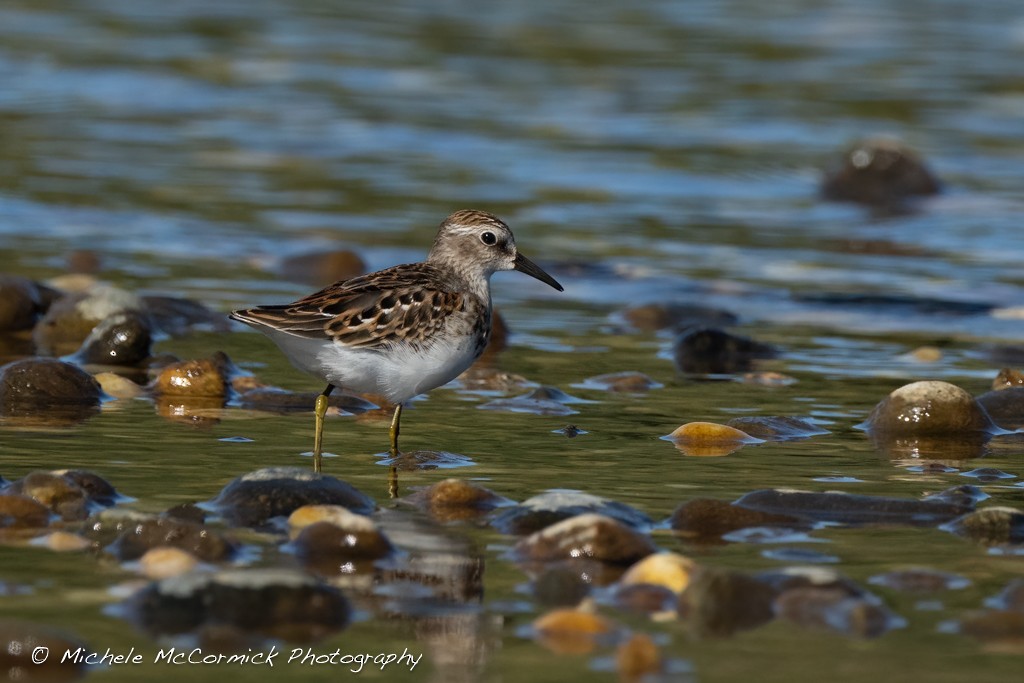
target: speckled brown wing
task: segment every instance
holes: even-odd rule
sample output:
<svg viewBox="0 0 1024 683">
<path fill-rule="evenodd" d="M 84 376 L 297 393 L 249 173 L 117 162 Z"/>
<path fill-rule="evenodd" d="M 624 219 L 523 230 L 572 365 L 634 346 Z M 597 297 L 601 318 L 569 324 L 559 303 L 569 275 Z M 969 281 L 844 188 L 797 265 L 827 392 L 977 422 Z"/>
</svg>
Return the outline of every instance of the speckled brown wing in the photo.
<svg viewBox="0 0 1024 683">
<path fill-rule="evenodd" d="M 466 296 L 447 288 L 440 272 L 427 264 L 410 264 L 395 267 L 335 284 L 290 304 L 257 307 L 233 312 L 231 317 L 251 325 L 268 327 L 280 332 L 310 339 L 331 339 L 343 345 L 356 348 L 372 348 L 400 342 L 420 343 L 441 330 L 449 313 L 466 311 Z"/>
</svg>

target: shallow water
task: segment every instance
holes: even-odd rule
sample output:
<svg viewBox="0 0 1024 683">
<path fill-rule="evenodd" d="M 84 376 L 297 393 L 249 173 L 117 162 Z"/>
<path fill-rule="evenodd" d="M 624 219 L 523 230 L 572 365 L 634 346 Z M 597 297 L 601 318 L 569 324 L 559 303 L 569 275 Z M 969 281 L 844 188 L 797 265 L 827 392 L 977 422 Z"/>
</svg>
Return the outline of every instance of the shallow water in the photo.
<svg viewBox="0 0 1024 683">
<path fill-rule="evenodd" d="M 495 276 L 493 297 L 514 335 L 497 362 L 502 369 L 587 399 L 569 417 L 481 411 L 492 396 L 444 388 L 415 403 L 403 418 L 403 447 L 464 454 L 471 467 L 400 472 L 401 494 L 450 476 L 470 477 L 517 501 L 554 487 L 577 489 L 631 504 L 660 521 L 688 497 L 736 498 L 754 488 L 787 487 L 913 497 L 975 480 L 957 473 L 921 474 L 877 451 L 855 426 L 888 391 L 913 379 L 942 378 L 981 394 L 1002 364 L 992 348 L 1019 340 L 1024 324 L 1011 310 L 1024 304 L 1019 163 L 1024 141 L 1019 112 L 1024 10 L 1009 2 L 808 3 L 698 2 L 516 2 L 482 12 L 474 3 L 222 2 L 141 3 L 117 0 L 74 3 L 7 0 L 0 10 L 0 270 L 41 279 L 61 274 L 72 250 L 93 249 L 102 258 L 102 277 L 129 289 L 190 297 L 219 310 L 292 299 L 311 288 L 273 275 L 280 257 L 328 248 L 353 248 L 373 269 L 422 257 L 442 216 L 465 205 L 491 210 L 510 221 L 522 249 L 567 286 L 562 295 L 516 273 Z M 935 529 L 858 528 L 815 530 L 812 543 L 783 544 L 839 557 L 836 568 L 860 583 L 888 569 L 923 565 L 967 576 L 971 586 L 938 594 L 939 609 L 920 607 L 918 596 L 873 588 L 908 624 L 873 641 L 856 640 L 776 622 L 725 640 L 694 639 L 680 626 L 614 615 L 637 630 L 655 634 L 689 681 L 906 679 L 1011 680 L 1021 662 L 937 627 L 989 598 L 1024 568 L 1022 555 L 999 555 Z M 268 465 L 307 465 L 312 417 L 228 410 L 201 427 L 165 420 L 148 401 L 119 402 L 73 430 L 0 433 L 0 472 L 10 480 L 39 468 L 84 468 L 100 473 L 146 512 L 212 497 L 234 476 Z M 449 619 L 449 633 L 481 632 L 458 647 L 412 619 L 369 617 L 315 647 L 424 652 L 422 667 L 376 675 L 391 680 L 614 680 L 600 657 L 557 657 L 519 634 L 540 610 L 521 590 L 527 576 L 502 556 L 513 541 L 488 528 L 455 527 L 486 560 L 485 595 L 478 612 Z M 90 557 L 0 546 L 0 581 L 30 587 L 30 594 L 0 597 L 0 611 L 74 631 L 96 648 L 159 647 L 108 611 L 109 587 L 133 573 Z M 721 307 L 740 316 L 737 332 L 777 346 L 781 356 L 762 365 L 798 380 L 781 388 L 679 376 L 669 353 L 671 336 L 626 330 L 617 314 L 627 305 L 663 299 Z M 894 134 L 918 150 L 945 183 L 945 192 L 898 216 L 818 199 L 820 172 L 860 135 Z M 688 458 L 661 437 L 686 421 L 725 421 L 740 414 L 811 417 L 832 434 L 801 441 L 748 446 L 723 458 Z M 388 506 L 385 420 L 328 419 L 325 468 Z M 238 330 L 163 340 L 157 348 L 189 359 L 219 350 L 272 385 L 318 391 L 259 335 Z M 777 544 L 742 543 L 693 548 L 658 530 L 658 544 L 714 566 L 756 570 L 795 564 L 765 557 Z M 641 396 L 574 387 L 590 376 L 626 370 L 643 372 L 664 385 Z M 964 471 L 987 465 L 1021 476 L 1019 447 L 997 438 L 986 457 L 957 465 Z M 982 484 L 993 504 L 1020 505 L 1021 489 L 1011 480 Z M 162 680 L 166 669 L 114 667 L 103 680 Z M 924 364 L 903 355 L 924 344 L 942 348 L 941 360 Z M 189 667 L 201 680 L 224 676 L 222 667 Z M 571 440 L 556 431 L 570 422 L 588 432 Z M 308 667 L 310 677 L 337 677 L 330 667 Z"/>
</svg>

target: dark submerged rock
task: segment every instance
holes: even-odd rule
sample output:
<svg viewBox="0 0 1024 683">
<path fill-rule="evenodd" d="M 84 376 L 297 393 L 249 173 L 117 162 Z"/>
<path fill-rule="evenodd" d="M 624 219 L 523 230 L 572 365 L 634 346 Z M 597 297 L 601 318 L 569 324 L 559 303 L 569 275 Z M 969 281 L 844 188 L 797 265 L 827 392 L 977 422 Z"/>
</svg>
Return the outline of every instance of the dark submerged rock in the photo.
<svg viewBox="0 0 1024 683">
<path fill-rule="evenodd" d="M 873 576 L 869 579 L 870 583 L 900 592 L 920 594 L 933 593 L 948 590 L 963 589 L 970 585 L 970 580 L 960 575 L 927 568 L 913 568 L 909 569 L 896 570 Z"/>
<path fill-rule="evenodd" d="M 852 596 L 840 588 L 803 587 L 785 591 L 775 600 L 775 610 L 778 617 L 815 630 L 827 630 L 854 637 L 867 638 L 876 638 L 890 630 L 903 624 L 903 620 L 894 614 L 872 595 Z"/>
<path fill-rule="evenodd" d="M 888 524 L 918 526 L 935 526 L 953 519 L 971 510 L 974 505 L 931 499 L 919 500 L 862 495 L 836 492 L 817 492 L 776 489 L 766 489 L 747 493 L 734 503 L 738 506 L 767 513 L 787 515 L 811 521 L 851 524 Z"/>
<path fill-rule="evenodd" d="M 568 407 L 568 403 L 587 402 L 570 395 L 554 387 L 542 386 L 526 394 L 512 398 L 498 399 L 479 406 L 480 409 L 489 410 L 559 416 L 574 414 L 578 411 Z"/>
<path fill-rule="evenodd" d="M 99 323 L 116 314 L 128 311 L 141 311 L 143 307 L 141 300 L 133 294 L 122 289 L 108 285 L 96 284 L 86 292 L 65 295 L 52 304 L 33 330 L 33 339 L 39 352 L 46 355 L 66 355 L 76 351 Z"/>
<path fill-rule="evenodd" d="M 821 188 L 824 197 L 831 200 L 850 201 L 881 208 L 896 208 L 911 198 L 934 195 L 940 192 L 941 186 L 938 180 L 915 152 L 900 142 L 883 138 L 871 138 L 858 143 L 844 153 L 841 164 L 826 173 Z"/>
<path fill-rule="evenodd" d="M 475 519 L 499 507 L 513 505 L 513 502 L 476 483 L 463 480 L 450 478 L 436 483 L 407 497 L 405 501 L 428 512 L 436 521 L 449 522 Z"/>
<path fill-rule="evenodd" d="M 752 629 L 767 623 L 773 619 L 773 602 L 777 594 L 770 586 L 743 573 L 712 568 L 703 568 L 694 575 L 691 582 L 679 597 L 678 608 L 680 615 L 699 636 L 706 637 L 726 637 L 739 631 Z"/>
<path fill-rule="evenodd" d="M 128 525 L 110 548 L 111 552 L 122 561 L 130 561 L 138 559 L 151 549 L 161 547 L 173 547 L 186 551 L 205 562 L 217 562 L 229 559 L 234 553 L 236 549 L 234 544 L 218 533 L 198 523 L 165 517 L 142 521 Z"/>
<path fill-rule="evenodd" d="M 76 663 L 70 659 L 65 660 L 63 656 L 65 652 L 73 653 L 80 648 L 88 650 L 87 646 L 74 635 L 32 622 L 13 619 L 1 619 L 0 624 L 0 671 L 4 672 L 8 681 L 17 681 L 25 683 L 63 683 L 76 680 L 84 676 L 87 668 L 83 663 Z M 38 648 L 45 648 L 51 654 L 42 663 L 33 660 Z"/>
<path fill-rule="evenodd" d="M 299 507 L 316 504 L 339 505 L 359 514 L 370 514 L 375 508 L 375 503 L 368 497 L 349 484 L 329 475 L 318 474 L 304 468 L 284 467 L 271 467 L 245 474 L 229 483 L 211 503 L 227 522 L 239 526 L 261 526 L 276 517 L 288 516 Z"/>
<path fill-rule="evenodd" d="M 650 538 L 609 517 L 591 513 L 587 513 L 558 522 L 519 541 L 516 546 L 516 553 L 527 561 L 552 561 L 581 558 L 588 558 L 609 564 L 629 565 L 657 551 Z"/>
<path fill-rule="evenodd" d="M 699 328 L 683 332 L 673 341 L 673 353 L 676 366 L 680 371 L 690 374 L 736 374 L 750 371 L 755 360 L 775 357 L 776 351 L 771 346 L 715 328 Z"/>
<path fill-rule="evenodd" d="M 819 435 L 829 434 L 829 431 L 801 418 L 782 416 L 744 416 L 730 419 L 726 424 L 740 430 L 753 437 L 771 441 L 784 441 L 807 438 Z"/>
<path fill-rule="evenodd" d="M 664 386 L 643 373 L 631 371 L 605 374 L 588 378 L 583 382 L 574 386 L 581 388 L 597 389 L 617 393 L 642 393 Z"/>
<path fill-rule="evenodd" d="M 342 629 L 349 623 L 350 605 L 340 591 L 305 573 L 286 569 L 232 569 L 209 573 L 191 573 L 153 583 L 138 593 L 132 600 L 133 613 L 143 628 L 155 635 L 171 635 L 191 633 L 210 626 L 227 626 L 262 637 L 294 641 L 311 641 Z"/>
<path fill-rule="evenodd" d="M 625 504 L 578 491 L 564 490 L 556 490 L 543 493 L 525 500 L 520 504 L 498 513 L 491 521 L 491 525 L 503 533 L 519 535 L 529 534 L 545 528 L 557 522 L 586 513 L 594 513 L 614 519 L 633 528 L 642 529 L 651 526 L 653 522 L 647 515 Z"/>
<path fill-rule="evenodd" d="M 531 585 L 531 591 L 535 600 L 542 605 L 548 607 L 565 607 L 577 605 L 590 594 L 590 584 L 582 577 L 579 572 L 570 567 L 559 565 L 554 565 L 544 569 Z"/>
<path fill-rule="evenodd" d="M 1014 508 L 999 506 L 993 506 L 980 509 L 960 517 L 944 527 L 948 530 L 977 542 L 989 545 L 1016 544 L 1024 543 L 1024 512 Z"/>
<path fill-rule="evenodd" d="M 152 340 L 150 324 L 147 318 L 137 311 L 126 311 L 113 315 L 97 324 L 84 341 L 81 347 L 69 360 L 81 365 L 100 365 L 137 366 L 149 357 Z"/>
<path fill-rule="evenodd" d="M 142 307 L 154 330 L 170 336 L 179 336 L 195 329 L 201 329 L 215 331 L 228 331 L 231 327 L 230 322 L 223 313 L 211 310 L 199 302 L 176 297 L 152 295 L 141 297 Z"/>
<path fill-rule="evenodd" d="M 313 410 L 318 393 L 312 392 L 296 393 L 270 387 L 261 387 L 248 390 L 241 394 L 236 401 L 243 409 L 264 411 L 283 414 L 298 412 L 308 412 Z M 346 414 L 359 414 L 379 408 L 376 404 L 358 396 L 334 391 L 328 398 L 328 406 Z"/>
<path fill-rule="evenodd" d="M 977 397 L 977 402 L 987 413 L 996 425 L 1004 429 L 1013 431 L 1024 427 L 1024 387 L 1018 386 L 1009 386 L 1005 388 L 991 391 Z"/>
<path fill-rule="evenodd" d="M 740 321 L 736 315 L 728 311 L 699 305 L 683 303 L 651 303 L 625 309 L 622 314 L 627 323 L 638 330 L 650 332 L 665 329 L 680 331 L 691 327 L 704 326 L 717 327 L 735 325 Z"/>
<path fill-rule="evenodd" d="M 0 275 L 0 332 L 11 332 L 31 329 L 39 318 L 45 311 L 50 302 L 40 285 L 26 278 L 12 275 Z"/>
<path fill-rule="evenodd" d="M 51 513 L 47 507 L 27 496 L 6 492 L 0 494 L 0 532 L 8 530 L 40 528 L 45 527 L 49 524 Z"/>
<path fill-rule="evenodd" d="M 739 529 L 755 527 L 772 527 L 803 528 L 808 526 L 807 522 L 791 515 L 761 512 L 716 499 L 699 498 L 686 501 L 678 506 L 669 520 L 672 530 L 682 537 L 699 541 L 705 541 L 717 539 L 723 535 Z"/>
<path fill-rule="evenodd" d="M 83 471 L 57 471 L 53 472 L 35 471 L 10 484 L 9 492 L 28 496 L 46 506 L 65 521 L 82 520 L 98 508 L 113 505 L 119 496 L 110 484 L 97 475 Z"/>
<path fill-rule="evenodd" d="M 319 521 L 304 527 L 293 542 L 293 546 L 297 555 L 305 565 L 320 574 L 329 576 L 343 572 L 347 563 L 355 561 L 370 561 L 386 557 L 394 551 L 392 544 L 377 528 L 375 524 L 368 518 L 353 514 L 351 519 L 346 521 L 343 526 L 331 521 Z"/>
<path fill-rule="evenodd" d="M 91 375 L 72 364 L 52 359 L 40 358 L 31 358 L 12 362 L 0 368 L 0 417 L 76 418 L 89 416 L 99 407 L 103 393 L 99 385 Z"/>
</svg>

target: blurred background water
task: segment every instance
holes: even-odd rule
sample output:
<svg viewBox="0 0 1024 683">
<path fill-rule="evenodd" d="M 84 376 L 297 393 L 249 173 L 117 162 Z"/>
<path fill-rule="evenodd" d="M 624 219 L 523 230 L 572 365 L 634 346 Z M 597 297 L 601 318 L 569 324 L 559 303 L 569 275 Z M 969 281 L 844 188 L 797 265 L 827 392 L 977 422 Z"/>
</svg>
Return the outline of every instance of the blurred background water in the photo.
<svg viewBox="0 0 1024 683">
<path fill-rule="evenodd" d="M 5 0 L 0 6 L 0 270 L 43 279 L 66 271 L 68 254 L 86 248 L 100 255 L 102 277 L 134 291 L 189 296 L 217 309 L 292 300 L 311 286 L 275 275 L 280 258 L 321 250 L 352 248 L 374 269 L 423 257 L 443 216 L 460 207 L 491 210 L 509 221 L 523 251 L 567 285 L 563 295 L 516 274 L 495 276 L 495 300 L 514 334 L 502 368 L 595 400 L 570 418 L 592 433 L 571 442 L 553 433 L 567 418 L 479 413 L 480 396 L 439 390 L 404 418 L 409 443 L 467 454 L 475 465 L 459 472 L 519 500 L 557 484 L 613 497 L 663 518 L 688 494 L 730 498 L 763 486 L 816 487 L 815 476 L 853 476 L 857 492 L 911 495 L 958 481 L 907 476 L 850 429 L 891 388 L 915 379 L 942 377 L 980 393 L 1001 364 L 992 350 L 1018 341 L 1024 330 L 1015 308 L 1024 305 L 1021 157 L 1024 152 L 1024 6 L 1003 0 L 812 1 L 646 0 L 630 3 L 526 0 L 489 6 L 457 1 L 372 3 L 318 0 L 174 0 Z M 991 661 L 970 641 L 936 633 L 935 624 L 959 607 L 974 606 L 1006 577 L 1024 570 L 1019 557 L 994 558 L 936 531 L 870 532 L 832 534 L 830 549 L 858 579 L 900 563 L 928 561 L 967 574 L 978 583 L 937 614 L 914 614 L 909 628 L 868 644 L 773 626 L 735 640 L 694 645 L 676 633 L 669 646 L 706 681 L 817 679 L 810 670 L 897 681 L 926 671 L 930 680 L 997 679 L 1019 665 L 1011 658 Z M 142 403 L 62 434 L 4 433 L 0 464 L 8 478 L 48 465 L 89 467 L 152 510 L 212 496 L 231 477 L 264 464 L 304 464 L 309 415 L 230 420 L 200 432 L 168 423 Z M 691 382 L 673 369 L 666 336 L 622 331 L 616 314 L 628 305 L 676 300 L 724 308 L 740 316 L 740 330 L 782 349 L 775 368 L 800 381 L 783 389 Z M 821 170 L 838 164 L 847 145 L 876 133 L 896 137 L 920 153 L 943 182 L 944 192 L 897 213 L 822 200 Z M 826 441 L 759 447 L 714 462 L 685 458 L 658 437 L 685 421 L 754 413 L 813 416 L 836 434 Z M 128 626 L 100 614 L 95 594 L 69 614 L 60 607 L 75 583 L 106 589 L 65 558 L 26 560 L 7 550 L 9 578 L 29 580 L 39 563 L 52 562 L 52 592 L 18 600 L 10 610 L 126 644 L 133 636 Z M 609 678 L 582 659 L 558 660 L 504 626 L 473 673 L 492 680 Z M 165 342 L 162 349 L 185 357 L 223 350 L 270 381 L 294 389 L 316 389 L 257 335 L 210 333 Z M 377 426 L 336 421 L 328 425 L 329 469 L 383 500 L 386 483 L 372 455 L 385 444 Z M 641 399 L 571 388 L 593 374 L 641 370 L 667 386 Z M 511 600 L 521 576 L 489 550 L 488 596 Z M 338 642 L 415 642 L 415 635 L 370 621 L 357 625 Z M 753 543 L 718 548 L 709 561 L 747 568 L 774 566 Z M 924 366 L 903 354 L 924 344 L 942 347 L 942 359 Z M 1020 454 L 1006 448 L 989 461 L 1013 472 Z M 482 549 L 508 542 L 492 532 L 473 531 Z M 409 486 L 429 484 L 452 471 L 413 474 Z M 243 432 L 253 445 L 217 441 Z M 996 492 L 1019 502 L 1020 490 Z"/>
</svg>

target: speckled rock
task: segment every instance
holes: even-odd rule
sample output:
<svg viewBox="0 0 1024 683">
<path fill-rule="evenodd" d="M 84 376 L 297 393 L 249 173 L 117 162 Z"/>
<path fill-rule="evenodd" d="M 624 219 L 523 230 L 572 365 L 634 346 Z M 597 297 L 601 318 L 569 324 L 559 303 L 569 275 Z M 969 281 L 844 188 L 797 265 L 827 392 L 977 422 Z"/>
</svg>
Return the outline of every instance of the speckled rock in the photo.
<svg viewBox="0 0 1024 683">
<path fill-rule="evenodd" d="M 891 393 L 874 408 L 862 427 L 875 436 L 925 435 L 953 435 L 974 432 L 992 433 L 996 428 L 986 412 L 970 394 L 961 388 L 949 383 L 940 381 L 921 381 L 902 386 Z"/>
<path fill-rule="evenodd" d="M 83 662 L 77 664 L 58 655 L 88 647 L 77 636 L 49 627 L 27 621 L 3 618 L 0 622 L 0 668 L 8 681 L 28 683 L 65 683 L 82 678 L 88 669 Z M 36 663 L 32 658 L 38 648 L 46 648 L 51 655 L 42 663 Z"/>
<path fill-rule="evenodd" d="M 0 531 L 46 527 L 50 523 L 51 512 L 47 507 L 27 496 L 5 492 L 0 494 Z"/>
<path fill-rule="evenodd" d="M 784 441 L 807 438 L 820 435 L 828 434 L 829 431 L 801 418 L 785 416 L 744 416 L 730 419 L 726 424 L 741 431 L 753 437 L 769 441 Z"/>
<path fill-rule="evenodd" d="M 112 315 L 97 324 L 88 335 L 77 352 L 68 359 L 80 365 L 138 366 L 149 357 L 152 340 L 150 324 L 148 318 L 138 311 L 129 310 Z"/>
<path fill-rule="evenodd" d="M 516 546 L 516 554 L 528 561 L 552 561 L 564 559 L 589 558 L 612 564 L 631 564 L 655 552 L 656 548 L 650 538 L 609 517 L 590 513 L 576 516 L 554 524 L 519 541 Z"/>
<path fill-rule="evenodd" d="M 236 548 L 233 543 L 220 534 L 203 525 L 172 518 L 162 517 L 138 522 L 128 526 L 112 545 L 109 550 L 122 561 L 136 560 L 143 556 L 148 550 L 159 547 L 172 547 L 184 550 L 203 561 L 212 562 L 227 560 L 234 554 Z"/>
<path fill-rule="evenodd" d="M 38 284 L 24 277 L 0 274 L 0 332 L 10 332 L 31 329 L 50 303 L 50 298 Z"/>
<path fill-rule="evenodd" d="M 41 358 L 30 358 L 13 362 L 0 367 L 0 417 L 11 416 L 36 416 L 42 413 L 57 416 L 69 414 L 80 415 L 90 415 L 99 407 L 102 395 L 99 384 L 87 373 L 74 365 L 57 360 Z"/>
<path fill-rule="evenodd" d="M 436 483 L 407 497 L 405 501 L 420 509 L 427 511 L 435 520 L 445 523 L 475 519 L 499 507 L 510 506 L 513 502 L 476 483 L 458 479 L 450 478 Z"/>
<path fill-rule="evenodd" d="M 1024 543 L 1024 512 L 1015 508 L 1003 506 L 984 507 L 953 521 L 944 528 L 974 541 L 989 545 L 1016 544 Z"/>
<path fill-rule="evenodd" d="M 371 499 L 347 483 L 328 475 L 318 474 L 304 468 L 284 467 L 270 467 L 246 474 L 230 482 L 211 503 L 229 523 L 240 526 L 261 526 L 276 517 L 287 516 L 302 506 L 318 504 L 339 505 L 359 514 L 370 514 L 376 506 Z"/>
<path fill-rule="evenodd" d="M 84 293 L 67 295 L 57 300 L 33 329 L 33 339 L 39 352 L 45 355 L 66 355 L 76 351 L 99 323 L 117 314 L 129 311 L 143 311 L 143 303 L 136 295 L 111 285 L 97 284 Z"/>
<path fill-rule="evenodd" d="M 673 354 L 677 369 L 684 373 L 705 375 L 712 374 L 738 374 L 752 370 L 754 360 L 774 357 L 777 353 L 771 346 L 715 328 L 697 328 L 682 333 L 673 341 Z"/>
<path fill-rule="evenodd" d="M 754 527 L 776 527 L 801 528 L 807 526 L 806 522 L 792 515 L 762 512 L 735 505 L 729 502 L 714 499 L 698 498 L 681 503 L 673 513 L 669 521 L 673 531 L 682 537 L 699 541 L 708 541 L 739 529 Z"/>
<path fill-rule="evenodd" d="M 751 492 L 738 499 L 734 505 L 762 512 L 787 515 L 807 520 L 848 524 L 888 524 L 918 526 L 935 526 L 953 519 L 971 510 L 964 504 L 932 499 L 921 500 L 862 495 L 839 492 L 816 492 L 781 489 L 766 489 Z"/>
<path fill-rule="evenodd" d="M 218 353 L 208 358 L 187 360 L 164 367 L 157 378 L 154 389 L 160 396 L 173 397 L 204 398 L 224 399 L 228 394 L 230 383 L 230 375 L 233 365 L 224 353 Z"/>
<path fill-rule="evenodd" d="M 896 207 L 911 198 L 938 194 L 941 188 L 940 183 L 916 153 L 900 142 L 885 138 L 869 138 L 856 144 L 844 153 L 841 164 L 826 173 L 822 185 L 822 195 L 829 200 L 850 201 L 882 208 Z"/>
<path fill-rule="evenodd" d="M 844 591 L 836 588 L 803 587 L 785 591 L 775 600 L 775 609 L 778 617 L 817 631 L 826 630 L 853 637 L 868 638 L 878 637 L 895 627 L 901 626 L 904 622 L 871 595 L 851 596 Z"/>
<path fill-rule="evenodd" d="M 653 524 L 652 520 L 643 513 L 625 504 L 583 492 L 567 490 L 553 490 L 532 497 L 513 507 L 503 510 L 492 519 L 491 525 L 503 533 L 520 535 L 529 534 L 547 527 L 557 522 L 586 513 L 593 513 L 612 518 L 636 529 L 645 529 Z"/>
<path fill-rule="evenodd" d="M 212 573 L 191 573 L 159 581 L 138 592 L 131 601 L 132 612 L 142 627 L 155 636 L 191 633 L 211 624 L 228 626 L 262 637 L 293 641 L 311 641 L 343 629 L 348 623 L 351 611 L 348 602 L 340 591 L 300 571 L 285 569 L 231 569 Z"/>
<path fill-rule="evenodd" d="M 1004 429 L 1013 431 L 1024 427 L 1024 387 L 1018 386 L 1011 386 L 985 393 L 977 397 L 977 402 L 986 412 L 996 425 Z"/>
<path fill-rule="evenodd" d="M 687 588 L 679 598 L 679 614 L 700 637 L 724 637 L 743 630 L 751 629 L 769 622 L 773 617 L 773 604 L 776 594 L 771 587 L 743 573 L 711 568 L 703 568 L 695 574 Z"/>
<path fill-rule="evenodd" d="M 739 322 L 737 315 L 727 311 L 699 305 L 682 303 L 651 303 L 628 308 L 621 314 L 627 323 L 638 330 L 651 332 L 666 329 L 680 330 L 700 326 L 730 326 Z"/>
</svg>

